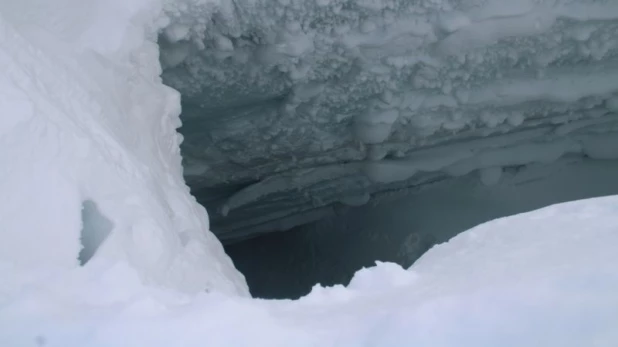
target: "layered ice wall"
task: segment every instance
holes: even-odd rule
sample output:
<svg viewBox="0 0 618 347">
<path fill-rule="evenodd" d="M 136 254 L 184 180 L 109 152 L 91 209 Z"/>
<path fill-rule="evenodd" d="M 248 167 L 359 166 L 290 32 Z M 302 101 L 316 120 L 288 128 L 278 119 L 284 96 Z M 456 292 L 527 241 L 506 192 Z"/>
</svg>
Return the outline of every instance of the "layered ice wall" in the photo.
<svg viewBox="0 0 618 347">
<path fill-rule="evenodd" d="M 487 185 L 497 182 L 504 167 L 551 161 L 570 153 L 597 158 L 617 158 L 618 52 L 618 3 L 602 0 L 340 0 L 318 1 L 296 0 L 252 0 L 222 1 L 214 12 L 210 2 L 185 0 L 170 17 L 172 23 L 161 37 L 164 82 L 182 92 L 185 176 L 201 201 L 211 208 L 211 218 L 224 238 L 242 237 L 252 233 L 282 229 L 333 213 L 333 206 L 361 203 L 377 193 L 478 170 Z"/>
<path fill-rule="evenodd" d="M 235 269 L 216 238 L 210 233 L 206 211 L 191 196 L 183 180 L 179 147 L 181 139 L 175 130 L 179 125 L 179 94 L 161 83 L 156 40 L 157 30 L 166 23 L 161 19 L 162 7 L 157 1 L 143 0 L 59 1 L 31 0 L 0 2 L 0 163 L 0 271 L 3 285 L 0 292 L 20 281 L 76 268 L 81 264 L 86 268 L 114 264 L 127 264 L 146 282 L 190 292 L 210 290 L 246 295 L 247 289 L 243 277 Z"/>
</svg>

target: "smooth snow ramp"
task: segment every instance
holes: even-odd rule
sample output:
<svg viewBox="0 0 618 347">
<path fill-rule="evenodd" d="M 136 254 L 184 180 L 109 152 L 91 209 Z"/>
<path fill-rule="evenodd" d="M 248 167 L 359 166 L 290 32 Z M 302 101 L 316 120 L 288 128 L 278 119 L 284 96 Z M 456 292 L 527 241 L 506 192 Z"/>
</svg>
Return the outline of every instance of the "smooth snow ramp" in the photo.
<svg viewBox="0 0 618 347">
<path fill-rule="evenodd" d="M 95 278 L 86 278 L 77 272 L 32 286 L 28 291 L 16 292 L 9 302 L 0 301 L 0 345 L 21 346 L 43 341 L 48 346 L 204 346 L 317 346 L 518 347 L 577 347 L 588 346 L 611 347 L 618 345 L 618 251 L 618 195 L 557 205 L 528 213 L 501 219 L 478 226 L 429 251 L 407 271 L 394 264 L 382 263 L 376 267 L 359 271 L 348 287 L 316 288 L 308 296 L 297 301 L 266 301 L 204 293 L 191 297 L 144 287 L 135 282 L 133 274 L 122 268 L 108 269 Z"/>
<path fill-rule="evenodd" d="M 181 139 L 175 130 L 179 125 L 179 94 L 161 83 L 156 40 L 157 22 L 162 10 L 157 1 L 106 0 L 85 2 L 77 0 L 47 1 L 0 1 L 0 164 L 0 265 L 2 282 L 9 286 L 26 274 L 47 276 L 48 272 L 76 268 L 81 247 L 79 231 L 92 229 L 91 222 L 82 217 L 82 203 L 94 204 L 99 220 L 107 221 L 106 235 L 87 247 L 92 256 L 86 267 L 102 263 L 127 262 L 145 281 L 191 292 L 209 290 L 247 294 L 244 281 L 209 230 L 206 212 L 191 196 L 183 180 L 179 147 Z"/>
</svg>

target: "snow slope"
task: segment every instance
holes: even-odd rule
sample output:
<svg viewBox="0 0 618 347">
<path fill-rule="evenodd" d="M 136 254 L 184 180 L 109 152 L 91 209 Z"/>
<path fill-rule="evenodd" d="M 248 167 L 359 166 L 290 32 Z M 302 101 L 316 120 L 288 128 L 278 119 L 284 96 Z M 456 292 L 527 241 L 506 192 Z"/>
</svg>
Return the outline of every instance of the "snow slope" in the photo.
<svg viewBox="0 0 618 347">
<path fill-rule="evenodd" d="M 103 264 L 124 264 L 136 271 L 144 282 L 190 292 L 214 290 L 245 295 L 247 290 L 243 277 L 235 269 L 216 238 L 210 233 L 207 215 L 203 207 L 197 204 L 183 181 L 179 145 L 181 139 L 175 130 L 179 125 L 179 94 L 161 83 L 156 34 L 160 27 L 161 5 L 154 1 L 93 1 L 65 0 L 57 1 L 34 0 L 30 1 L 0 1 L 0 155 L 0 190 L 3 196 L 0 207 L 0 296 L 23 282 L 72 271 L 85 264 L 83 271 L 94 274 L 87 269 Z"/>
<path fill-rule="evenodd" d="M 489 222 L 469 230 L 430 250 L 408 270 L 387 262 L 358 272 L 347 288 L 340 286 L 329 288 L 315 287 L 311 294 L 297 301 L 269 301 L 234 297 L 217 293 L 203 293 L 191 296 L 140 285 L 134 272 L 122 266 L 102 268 L 98 276 L 89 275 L 82 269 L 38 283 L 0 298 L 0 344 L 4 346 L 176 346 L 415 346 L 440 347 L 549 346 L 572 347 L 590 346 L 611 347 L 618 344 L 618 267 L 618 253 L 614 250 L 618 240 L 618 197 L 614 196 L 556 205 L 532 212 Z"/>
</svg>

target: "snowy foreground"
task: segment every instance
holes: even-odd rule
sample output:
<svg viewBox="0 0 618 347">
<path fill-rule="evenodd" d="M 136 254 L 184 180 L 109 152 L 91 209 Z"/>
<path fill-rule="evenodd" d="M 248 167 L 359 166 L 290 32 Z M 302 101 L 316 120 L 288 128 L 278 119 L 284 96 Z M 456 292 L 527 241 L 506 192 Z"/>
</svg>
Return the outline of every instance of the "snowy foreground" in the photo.
<svg viewBox="0 0 618 347">
<path fill-rule="evenodd" d="M 123 265 L 95 264 L 48 278 L 44 282 L 29 285 L 0 299 L 0 346 L 36 346 L 36 341 L 47 346 L 414 346 L 560 346 L 616 346 L 618 342 L 618 252 L 618 197 L 608 197 L 557 205 L 533 212 L 490 222 L 463 233 L 446 243 L 433 248 L 407 271 L 389 263 L 359 271 L 348 287 L 316 288 L 308 296 L 296 301 L 265 301 L 212 293 L 189 296 L 166 290 L 141 285 L 135 272 Z"/>
<path fill-rule="evenodd" d="M 390 263 L 359 272 L 348 287 L 317 288 L 308 296 L 296 301 L 262 301 L 249 298 L 246 284 L 210 231 L 206 212 L 191 196 L 183 180 L 178 136 L 179 94 L 161 83 L 156 35 L 169 24 L 168 14 L 179 1 L 166 4 L 156 0 L 34 0 L 24 1 L 0 0 L 0 212 L 0 346 L 149 346 L 544 346 L 618 346 L 618 251 L 618 197 L 612 197 L 566 204 L 485 224 L 427 252 L 408 272 Z"/>
</svg>

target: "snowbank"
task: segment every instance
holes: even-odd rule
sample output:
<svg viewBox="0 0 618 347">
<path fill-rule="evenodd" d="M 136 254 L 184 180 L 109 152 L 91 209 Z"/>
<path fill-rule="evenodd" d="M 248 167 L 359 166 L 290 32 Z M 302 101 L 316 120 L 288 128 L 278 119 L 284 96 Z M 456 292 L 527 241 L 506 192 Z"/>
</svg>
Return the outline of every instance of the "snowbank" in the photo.
<svg viewBox="0 0 618 347">
<path fill-rule="evenodd" d="M 470 230 L 432 249 L 407 271 L 394 264 L 382 263 L 376 267 L 359 271 L 348 287 L 316 288 L 308 296 L 296 301 L 266 301 L 229 296 L 213 293 L 188 296 L 141 285 L 135 273 L 123 266 L 101 268 L 98 276 L 88 275 L 84 269 L 34 285 L 0 302 L 0 344 L 4 346 L 26 346 L 38 344 L 48 346 L 298 346 L 488 346 L 598 346 L 609 347 L 618 344 L 618 278 L 616 245 L 618 241 L 618 196 L 556 205 L 533 212 L 490 222 Z"/>
<path fill-rule="evenodd" d="M 56 1 L 0 1 L 0 109 L 4 113 L 0 120 L 0 190 L 4 194 L 0 207 L 0 297 L 18 283 L 75 269 L 82 264 L 86 273 L 90 267 L 116 263 L 133 269 L 144 282 L 190 292 L 213 290 L 247 295 L 246 284 L 209 230 L 206 211 L 191 197 L 183 180 L 179 147 L 182 138 L 174 131 L 179 125 L 179 94 L 161 83 L 156 33 L 165 22 L 158 19 L 162 11 L 157 1 L 146 0 Z"/>
</svg>

